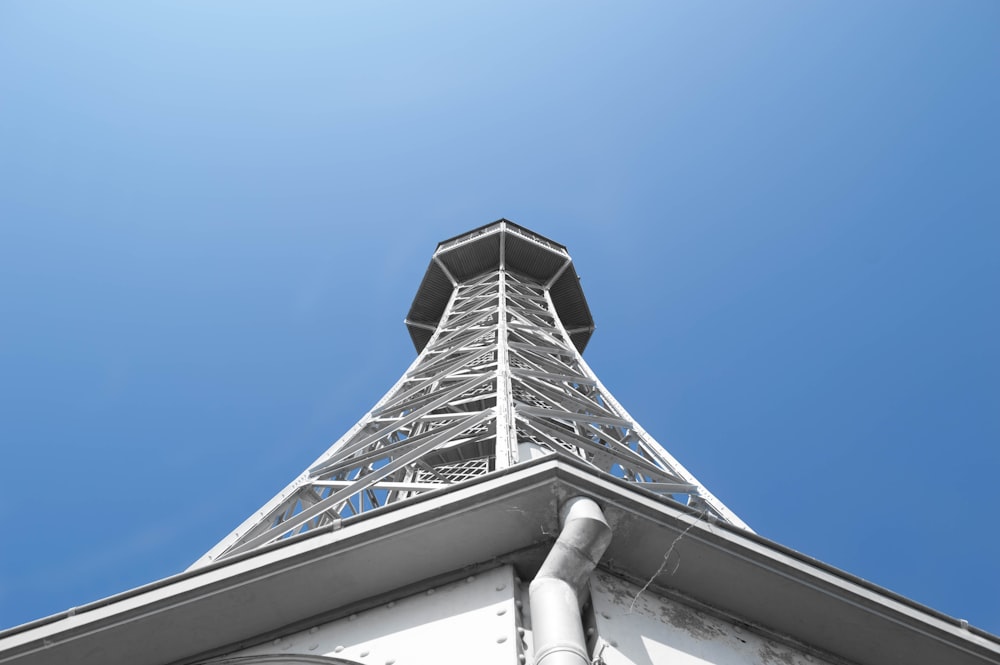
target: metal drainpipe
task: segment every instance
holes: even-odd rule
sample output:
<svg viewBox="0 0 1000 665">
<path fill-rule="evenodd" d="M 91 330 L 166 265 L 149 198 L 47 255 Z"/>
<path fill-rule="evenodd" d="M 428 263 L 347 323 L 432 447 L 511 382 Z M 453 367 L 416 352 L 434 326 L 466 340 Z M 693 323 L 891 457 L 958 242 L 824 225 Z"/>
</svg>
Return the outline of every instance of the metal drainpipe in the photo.
<svg viewBox="0 0 1000 665">
<path fill-rule="evenodd" d="M 529 588 L 531 617 L 536 665 L 590 665 L 580 612 L 584 585 L 611 541 L 612 532 L 600 508 L 593 500 L 586 497 L 576 497 L 567 502 L 561 512 L 562 531 Z"/>
</svg>

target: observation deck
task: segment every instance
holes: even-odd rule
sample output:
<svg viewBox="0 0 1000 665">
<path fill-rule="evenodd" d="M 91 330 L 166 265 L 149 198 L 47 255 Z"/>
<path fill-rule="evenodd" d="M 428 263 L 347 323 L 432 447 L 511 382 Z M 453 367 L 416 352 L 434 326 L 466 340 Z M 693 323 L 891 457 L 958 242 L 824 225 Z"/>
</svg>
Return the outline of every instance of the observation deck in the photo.
<svg viewBox="0 0 1000 665">
<path fill-rule="evenodd" d="M 594 330 L 594 322 L 576 272 L 566 247 L 505 219 L 501 219 L 439 243 L 428 267 L 406 318 L 406 323 L 417 352 L 421 352 L 437 328 L 456 285 L 481 275 L 501 268 L 545 286 L 549 291 L 557 314 L 577 350 L 582 353 Z"/>
</svg>

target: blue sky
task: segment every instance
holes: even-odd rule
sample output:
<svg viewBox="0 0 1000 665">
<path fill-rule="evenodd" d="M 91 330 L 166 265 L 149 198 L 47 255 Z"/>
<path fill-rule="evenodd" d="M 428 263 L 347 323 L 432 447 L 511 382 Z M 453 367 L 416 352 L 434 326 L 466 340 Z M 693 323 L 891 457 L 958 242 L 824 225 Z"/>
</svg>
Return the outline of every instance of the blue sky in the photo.
<svg viewBox="0 0 1000 665">
<path fill-rule="evenodd" d="M 274 494 L 368 410 L 414 358 L 402 321 L 436 242 L 504 216 L 569 246 L 598 326 L 585 358 L 635 418 L 760 534 L 999 634 L 1000 376 L 1000 227 L 1000 4 L 989 0 L 870 2 L 797 1 L 612 3 L 70 2 L 6 0 L 0 10 L 0 623 L 5 628 L 180 572 Z"/>
</svg>

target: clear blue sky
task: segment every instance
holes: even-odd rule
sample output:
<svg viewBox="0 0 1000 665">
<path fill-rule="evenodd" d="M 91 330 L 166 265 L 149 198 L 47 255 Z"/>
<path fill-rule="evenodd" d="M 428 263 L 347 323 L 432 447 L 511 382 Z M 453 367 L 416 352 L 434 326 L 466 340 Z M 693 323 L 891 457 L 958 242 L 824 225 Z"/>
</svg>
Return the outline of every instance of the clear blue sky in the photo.
<svg viewBox="0 0 1000 665">
<path fill-rule="evenodd" d="M 985 629 L 1000 633 L 1000 450 L 1000 4 L 994 0 L 834 2 L 666 0 L 648 3 L 543 3 L 149 2 L 0 2 L 0 625 L 5 628 L 179 572 L 274 494 L 365 413 L 413 359 L 402 321 L 436 242 L 504 216 L 569 246 L 599 327 L 585 357 L 624 406 L 742 518 L 768 537 Z"/>
</svg>

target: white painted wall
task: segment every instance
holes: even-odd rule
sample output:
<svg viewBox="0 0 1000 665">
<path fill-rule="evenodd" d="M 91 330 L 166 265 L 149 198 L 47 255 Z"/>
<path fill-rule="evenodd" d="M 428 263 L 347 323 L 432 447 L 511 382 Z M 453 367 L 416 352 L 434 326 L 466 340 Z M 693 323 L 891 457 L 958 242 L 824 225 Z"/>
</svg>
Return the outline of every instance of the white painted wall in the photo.
<svg viewBox="0 0 1000 665">
<path fill-rule="evenodd" d="M 827 665 L 829 662 L 801 650 L 767 638 L 746 627 L 714 617 L 682 603 L 658 596 L 648 590 L 640 594 L 639 587 L 598 570 L 591 578 L 591 593 L 596 624 L 593 636 L 595 663 L 605 665 Z"/>
<path fill-rule="evenodd" d="M 502 566 L 457 582 L 433 587 L 362 612 L 322 624 L 205 662 L 203 665 L 301 664 L 322 662 L 322 657 L 367 665 L 517 665 L 531 661 L 530 632 L 522 630 L 522 617 L 528 621 L 527 607 L 519 607 L 522 593 L 512 567 Z M 659 596 L 599 570 L 591 578 L 590 588 L 595 621 L 590 637 L 596 665 L 830 665 L 829 661 L 762 635 L 747 627 L 709 615 L 685 604 Z"/>
<path fill-rule="evenodd" d="M 309 662 L 299 657 L 325 656 L 370 665 L 466 665 L 473 663 L 512 665 L 519 663 L 524 649 L 519 623 L 519 586 L 511 566 L 502 566 L 490 571 L 389 602 L 381 606 L 276 639 L 264 644 L 206 661 L 204 665 L 221 665 L 227 662 L 248 663 L 247 657 L 257 657 L 268 663 L 284 662 L 293 663 Z"/>
</svg>

